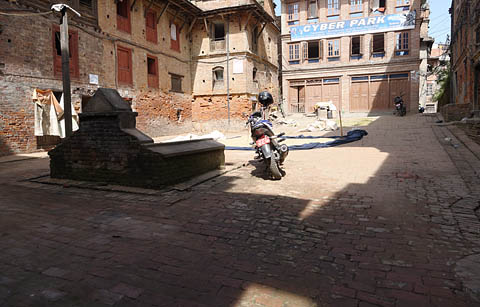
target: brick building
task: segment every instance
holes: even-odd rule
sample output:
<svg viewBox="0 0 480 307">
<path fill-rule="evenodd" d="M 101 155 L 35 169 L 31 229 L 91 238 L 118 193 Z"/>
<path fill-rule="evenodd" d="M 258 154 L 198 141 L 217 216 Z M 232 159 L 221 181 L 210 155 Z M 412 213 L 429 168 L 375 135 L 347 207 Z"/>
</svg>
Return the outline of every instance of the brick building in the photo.
<svg viewBox="0 0 480 307">
<path fill-rule="evenodd" d="M 426 84 L 426 79 L 428 52 L 433 40 L 428 37 L 428 2 L 417 0 L 282 0 L 282 36 L 283 68 L 282 72 L 283 93 L 290 112 L 313 112 L 315 103 L 331 101 L 344 112 L 349 113 L 385 112 L 393 110 L 393 98 L 403 92 L 408 110 L 417 110 L 419 104 L 424 104 L 424 97 L 419 96 Z"/>
<path fill-rule="evenodd" d="M 451 54 L 452 88 L 450 101 L 459 107 L 469 111 L 465 113 L 475 112 L 477 116 L 480 115 L 479 93 L 480 89 L 479 83 L 480 81 L 480 0 L 453 0 L 450 10 L 452 26 L 451 41 Z M 464 114 L 465 116 L 470 114 Z"/>
<path fill-rule="evenodd" d="M 185 123 L 229 118 L 227 94 L 230 98 L 230 115 L 234 118 L 251 109 L 252 103 L 260 89 L 277 89 L 278 62 L 276 57 L 279 28 L 275 25 L 272 0 L 258 2 L 254 0 L 198 1 L 178 0 L 124 0 L 114 1 L 77 0 L 69 2 L 83 17 L 69 16 L 72 102 L 79 113 L 98 87 L 116 88 L 124 98 L 131 102 L 133 109 L 138 112 L 137 127 L 152 136 L 163 135 L 171 123 Z M 52 89 L 59 98 L 62 92 L 61 59 L 59 36 L 59 14 L 48 13 L 53 0 L 25 0 L 19 1 L 0 2 L 0 128 L 0 155 L 23 152 L 30 152 L 59 142 L 58 137 L 34 137 L 34 107 L 31 97 L 34 89 Z"/>
</svg>

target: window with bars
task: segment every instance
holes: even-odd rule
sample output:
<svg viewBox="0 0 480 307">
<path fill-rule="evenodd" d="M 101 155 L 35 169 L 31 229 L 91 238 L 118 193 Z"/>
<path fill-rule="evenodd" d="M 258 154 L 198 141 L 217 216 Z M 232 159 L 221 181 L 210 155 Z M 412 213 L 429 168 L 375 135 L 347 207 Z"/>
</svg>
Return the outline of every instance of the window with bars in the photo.
<svg viewBox="0 0 480 307">
<path fill-rule="evenodd" d="M 327 14 L 328 16 L 335 15 L 339 15 L 339 0 L 327 0 Z"/>
<path fill-rule="evenodd" d="M 287 5 L 287 21 L 295 21 L 299 19 L 299 3 L 292 3 Z"/>
<path fill-rule="evenodd" d="M 350 0 L 350 12 L 362 12 L 363 10 L 363 0 Z"/>
<path fill-rule="evenodd" d="M 328 52 L 327 57 L 331 58 L 336 57 L 340 57 L 340 41 L 339 39 L 335 39 L 333 40 L 328 40 L 327 42 L 327 46 Z"/>
<path fill-rule="evenodd" d="M 432 96 L 433 94 L 433 85 L 432 83 L 428 83 L 427 85 L 426 94 L 428 96 Z"/>
<path fill-rule="evenodd" d="M 403 55 L 408 55 L 409 45 L 409 32 L 398 32 L 400 33 L 396 33 L 396 45 L 395 47 L 396 51 L 396 55 L 402 56 Z"/>
<path fill-rule="evenodd" d="M 295 44 L 290 44 L 288 45 L 289 49 L 289 61 L 299 61 L 300 59 L 300 44 L 298 43 L 293 43 Z"/>
<path fill-rule="evenodd" d="M 308 13 L 307 18 L 317 18 L 318 16 L 317 0 L 308 0 Z"/>
</svg>

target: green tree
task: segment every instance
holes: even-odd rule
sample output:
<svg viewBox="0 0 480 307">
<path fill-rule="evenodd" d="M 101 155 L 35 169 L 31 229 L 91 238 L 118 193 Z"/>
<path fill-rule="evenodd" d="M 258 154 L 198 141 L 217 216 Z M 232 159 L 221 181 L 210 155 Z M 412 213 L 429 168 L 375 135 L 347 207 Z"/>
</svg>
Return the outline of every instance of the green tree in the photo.
<svg viewBox="0 0 480 307">
<path fill-rule="evenodd" d="M 437 77 L 437 82 L 439 85 L 433 97 L 433 101 L 438 101 L 439 107 L 449 103 L 451 73 L 450 62 L 446 62 L 448 63 L 444 66 L 439 66 L 435 73 Z"/>
</svg>

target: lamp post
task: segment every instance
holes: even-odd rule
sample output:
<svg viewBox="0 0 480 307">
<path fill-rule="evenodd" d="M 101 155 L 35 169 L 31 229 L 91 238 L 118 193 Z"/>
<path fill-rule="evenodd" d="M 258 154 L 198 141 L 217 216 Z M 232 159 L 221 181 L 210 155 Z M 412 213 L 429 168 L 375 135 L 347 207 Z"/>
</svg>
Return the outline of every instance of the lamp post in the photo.
<svg viewBox="0 0 480 307">
<path fill-rule="evenodd" d="M 66 4 L 55 4 L 50 8 L 56 11 L 61 12 L 62 16 L 60 30 L 60 40 L 62 63 L 62 79 L 63 85 L 64 107 L 65 135 L 65 138 L 68 138 L 72 133 L 72 123 L 71 100 L 70 73 L 69 64 L 69 45 L 68 22 L 68 18 L 67 9 L 69 9 L 80 17 L 81 17 L 80 13 L 79 13 Z"/>
</svg>

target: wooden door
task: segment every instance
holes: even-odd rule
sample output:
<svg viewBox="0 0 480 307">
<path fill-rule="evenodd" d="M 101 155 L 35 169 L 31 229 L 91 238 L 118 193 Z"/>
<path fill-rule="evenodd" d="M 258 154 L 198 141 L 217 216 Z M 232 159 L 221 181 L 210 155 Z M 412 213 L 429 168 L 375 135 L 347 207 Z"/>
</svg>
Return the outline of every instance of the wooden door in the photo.
<svg viewBox="0 0 480 307">
<path fill-rule="evenodd" d="M 302 86 L 298 87 L 298 112 L 301 113 L 305 113 L 305 86 Z"/>
<path fill-rule="evenodd" d="M 352 82 L 350 89 L 350 112 L 369 112 L 369 104 L 368 93 L 369 87 L 368 80 L 365 82 Z"/>
<path fill-rule="evenodd" d="M 132 84 L 132 67 L 131 50 L 126 48 L 121 47 L 117 47 L 118 67 L 118 82 L 124 84 Z"/>
<path fill-rule="evenodd" d="M 403 94 L 402 99 L 403 97 L 404 105 L 408 109 L 409 104 L 410 92 L 409 87 L 410 89 L 410 83 L 407 78 L 403 79 L 391 79 L 390 82 L 390 91 L 389 95 L 390 107 L 393 111 L 394 105 L 394 98 L 399 95 Z"/>
<path fill-rule="evenodd" d="M 325 80 L 324 82 L 322 92 L 323 96 L 322 97 L 322 101 L 325 102 L 331 101 L 337 108 L 337 110 L 340 110 L 340 84 L 338 83 L 325 83 Z"/>
<path fill-rule="evenodd" d="M 388 80 L 375 80 L 370 82 L 369 93 L 370 100 L 369 103 L 370 111 L 384 111 L 391 110 L 393 106 L 389 102 L 389 85 Z"/>
<path fill-rule="evenodd" d="M 306 87 L 306 103 L 305 107 L 307 113 L 311 113 L 314 112 L 314 108 L 315 104 L 322 101 L 322 85 L 320 84 L 316 84 L 314 85 L 310 85 Z"/>
</svg>

